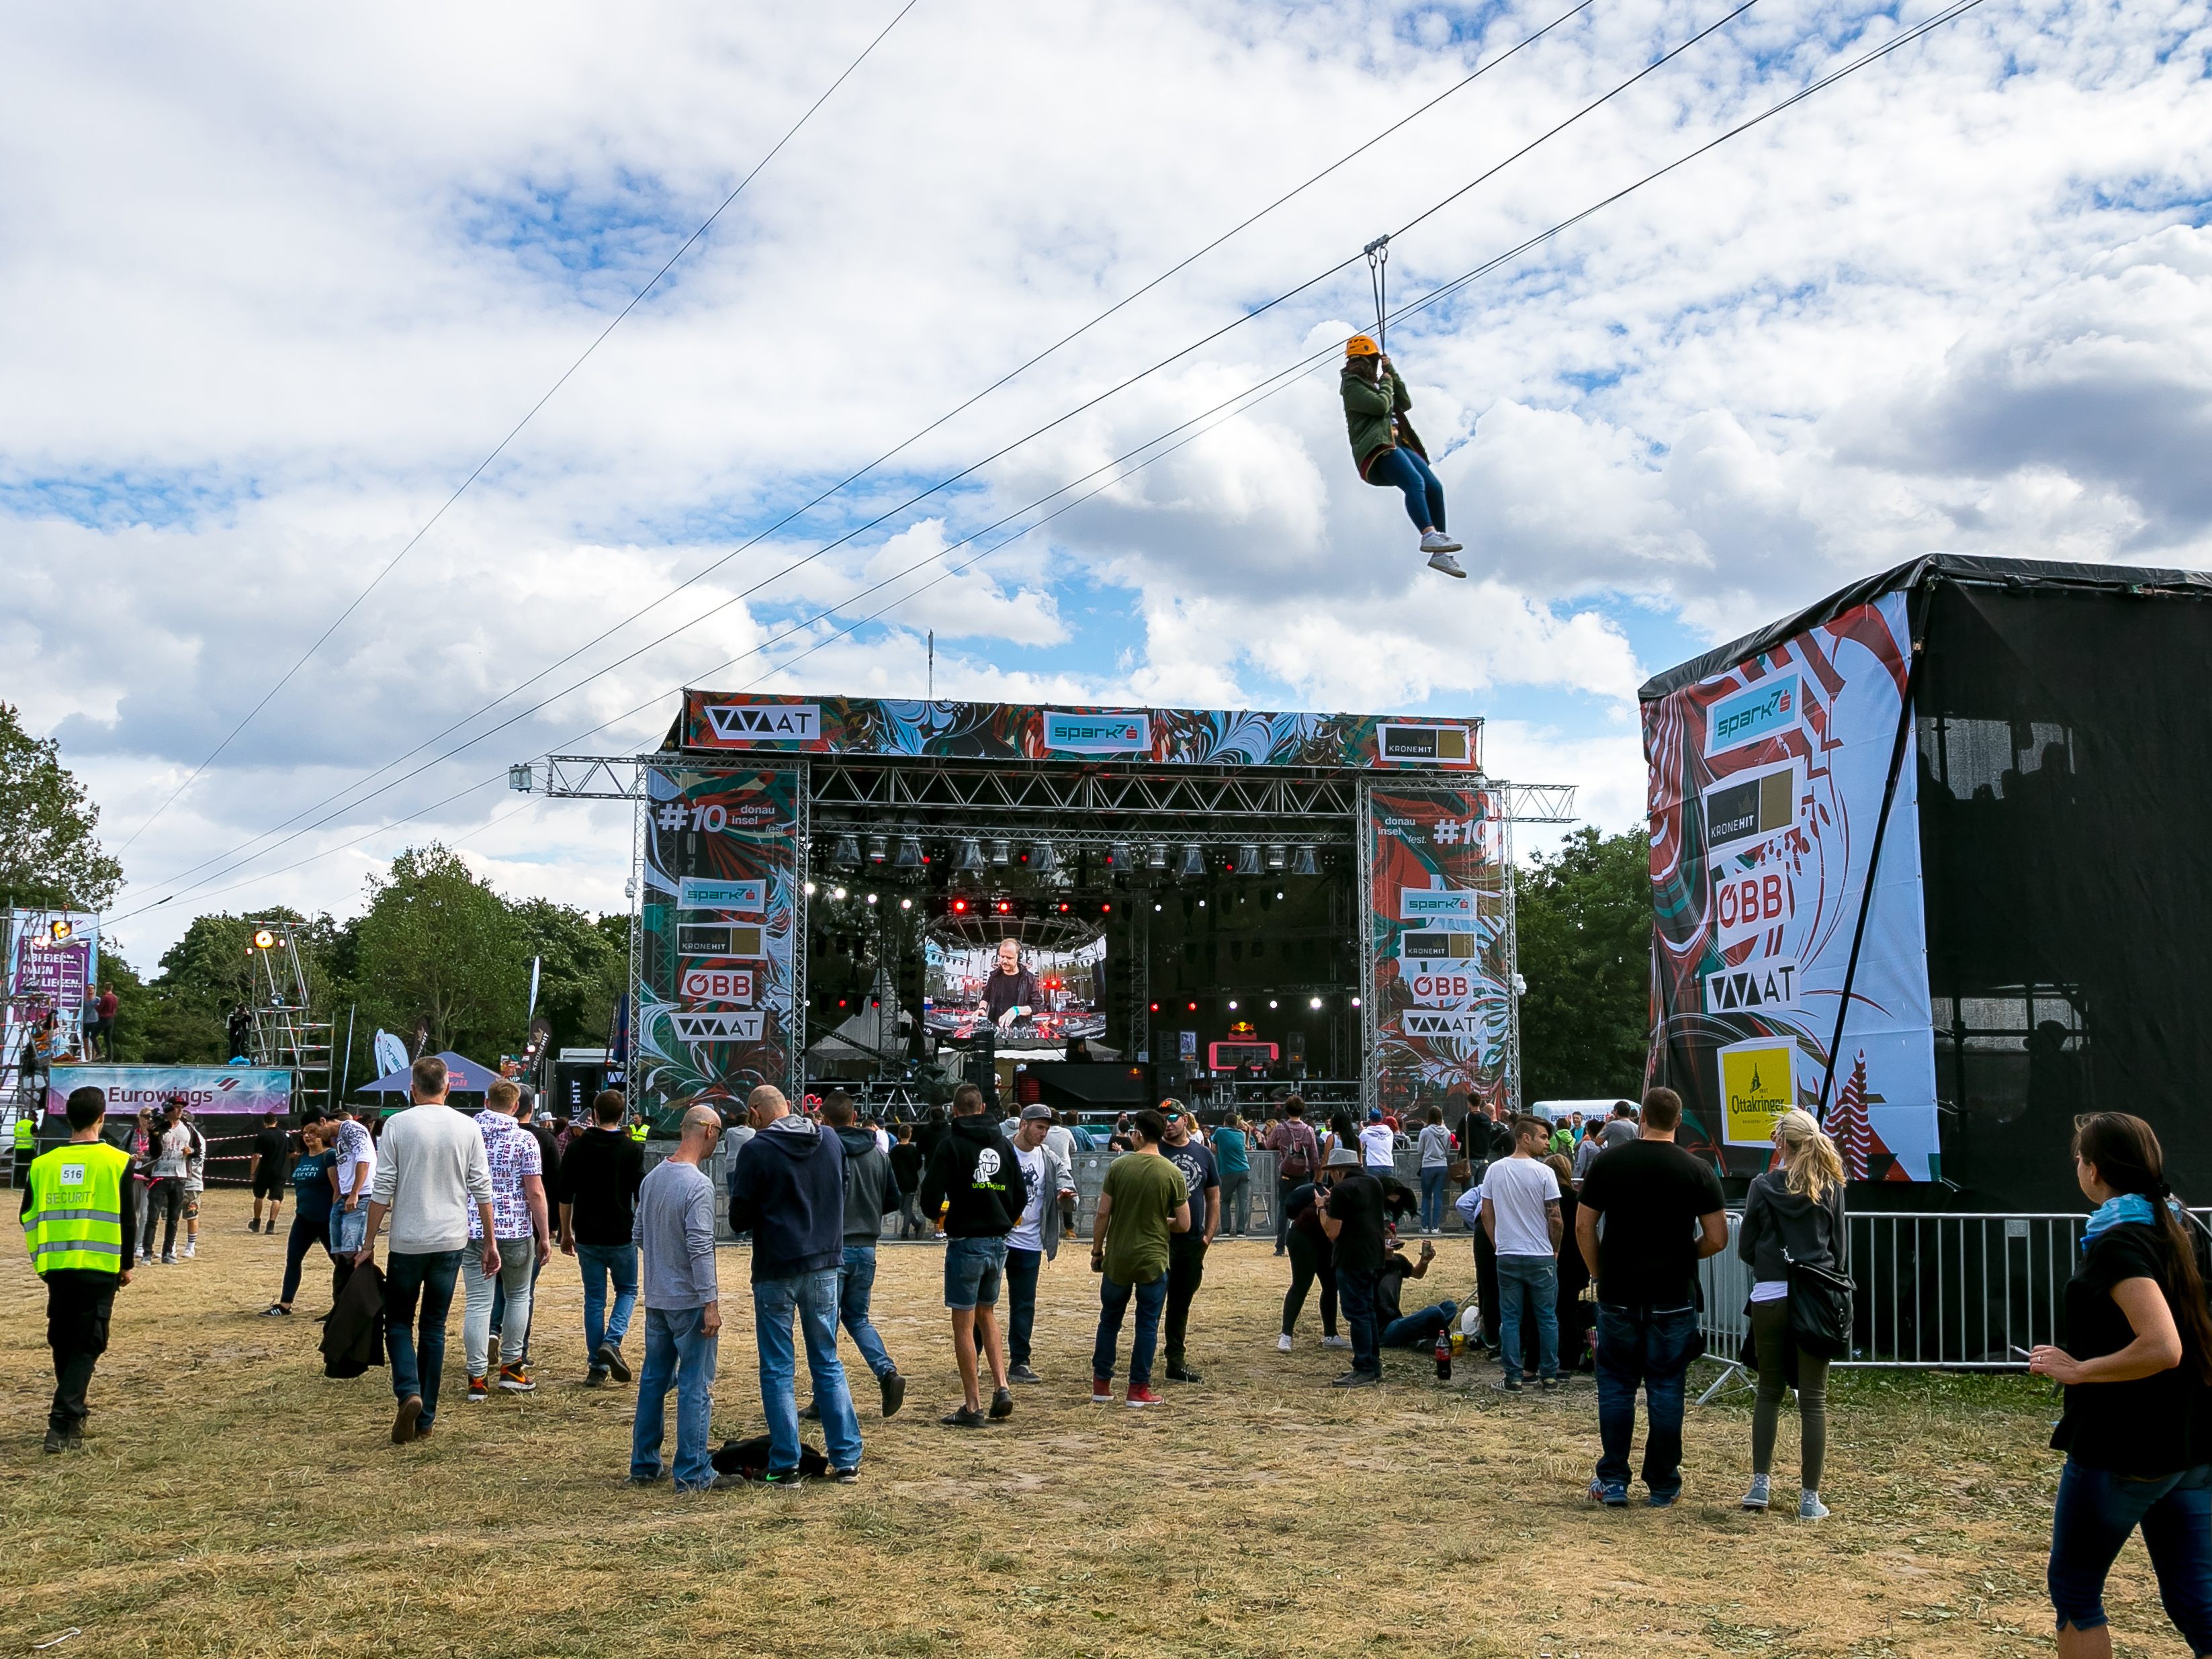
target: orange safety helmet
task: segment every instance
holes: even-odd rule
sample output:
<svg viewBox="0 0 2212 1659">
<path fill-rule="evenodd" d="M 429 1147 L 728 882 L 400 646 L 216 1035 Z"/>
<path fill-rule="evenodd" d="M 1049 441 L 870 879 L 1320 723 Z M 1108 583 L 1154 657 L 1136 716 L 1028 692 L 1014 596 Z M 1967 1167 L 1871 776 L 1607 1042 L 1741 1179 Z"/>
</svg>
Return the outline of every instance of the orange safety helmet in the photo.
<svg viewBox="0 0 2212 1659">
<path fill-rule="evenodd" d="M 1346 351 L 1347 357 L 1376 356 L 1380 355 L 1379 348 L 1374 339 L 1363 334 L 1352 336 L 1347 343 Z"/>
</svg>

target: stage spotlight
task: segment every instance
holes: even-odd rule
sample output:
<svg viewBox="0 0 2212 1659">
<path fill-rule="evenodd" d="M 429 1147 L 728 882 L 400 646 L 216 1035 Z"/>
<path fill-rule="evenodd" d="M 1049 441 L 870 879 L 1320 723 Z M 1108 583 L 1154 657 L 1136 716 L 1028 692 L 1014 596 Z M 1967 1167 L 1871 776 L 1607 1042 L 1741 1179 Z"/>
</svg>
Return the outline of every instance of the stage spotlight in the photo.
<svg viewBox="0 0 2212 1659">
<path fill-rule="evenodd" d="M 1297 848 L 1291 873 L 1299 876 L 1314 876 L 1318 874 L 1316 850 L 1311 845 L 1302 845 Z"/>
<path fill-rule="evenodd" d="M 995 902 L 993 908 L 996 914 L 1003 915 L 1012 914 L 1012 905 L 1009 900 L 1001 899 Z"/>
<path fill-rule="evenodd" d="M 880 864 L 885 861 L 890 853 L 888 837 L 882 835 L 872 835 L 867 841 L 867 856 L 871 863 Z"/>
<path fill-rule="evenodd" d="M 1006 866 L 1012 861 L 1011 842 L 1004 837 L 992 840 L 990 849 L 990 862 L 995 866 Z"/>
<path fill-rule="evenodd" d="M 1110 902 L 1101 902 L 1100 909 L 1102 915 L 1112 913 L 1112 906 Z"/>
<path fill-rule="evenodd" d="M 1048 841 L 1036 843 L 1030 859 L 1031 872 L 1039 876 L 1049 876 L 1056 874 L 1060 868 L 1060 861 L 1054 846 Z"/>
<path fill-rule="evenodd" d="M 902 897 L 900 902 L 900 907 L 902 911 L 910 911 L 913 907 L 913 900 L 909 897 Z"/>
<path fill-rule="evenodd" d="M 1185 878 L 1202 878 L 1206 872 L 1206 860 L 1202 849 L 1197 843 L 1188 843 L 1184 846 L 1179 873 Z"/>
<path fill-rule="evenodd" d="M 1228 1009 L 1232 1012 L 1237 1011 L 1239 1006 L 1237 1001 L 1234 1000 L 1230 1000 L 1227 1004 Z"/>
<path fill-rule="evenodd" d="M 1279 872 L 1285 868 L 1288 862 L 1288 849 L 1286 846 L 1279 844 L 1268 845 L 1266 850 L 1266 865 L 1268 871 Z"/>
<path fill-rule="evenodd" d="M 877 904 L 878 901 L 878 895 L 874 892 L 869 892 L 866 896 L 866 902 L 872 906 Z"/>
<path fill-rule="evenodd" d="M 1197 1004 L 1194 1001 L 1188 1004 L 1188 1012 L 1197 1012 Z"/>
<path fill-rule="evenodd" d="M 1270 999 L 1268 1005 L 1269 1008 L 1273 1010 L 1279 1008 L 1279 1005 L 1278 1000 L 1274 999 Z"/>
<path fill-rule="evenodd" d="M 1132 866 L 1132 853 L 1127 842 L 1117 842 L 1110 844 L 1106 860 L 1109 868 L 1118 871 L 1126 871 Z"/>
<path fill-rule="evenodd" d="M 921 868 L 924 862 L 921 842 L 917 838 L 910 836 L 900 837 L 894 862 L 894 869 L 908 871 Z"/>
<path fill-rule="evenodd" d="M 1155 843 L 1148 846 L 1146 854 L 1146 866 L 1148 870 L 1158 872 L 1165 872 L 1169 863 L 1169 848 L 1164 843 Z"/>
<path fill-rule="evenodd" d="M 964 915 L 969 908 L 968 901 L 964 898 L 957 897 L 951 901 L 950 908 L 954 915 Z"/>
<path fill-rule="evenodd" d="M 276 944 L 276 937 L 272 930 L 264 927 L 257 930 L 253 935 L 253 945 L 257 949 L 266 951 L 272 949 Z"/>
<path fill-rule="evenodd" d="M 831 890 L 830 896 L 833 900 L 842 901 L 848 896 L 848 890 L 841 884 Z"/>
<path fill-rule="evenodd" d="M 979 841 L 972 837 L 960 840 L 952 866 L 955 874 L 978 874 L 985 868 L 985 861 Z"/>
<path fill-rule="evenodd" d="M 74 924 L 66 918 L 57 918 L 50 922 L 49 932 L 52 940 L 58 943 L 70 939 L 74 934 Z"/>
<path fill-rule="evenodd" d="M 1323 1000 L 1317 995 L 1310 999 L 1310 1008 L 1319 1011 L 1323 1006 Z"/>
<path fill-rule="evenodd" d="M 1350 1000 L 1350 1006 L 1354 1009 L 1359 1008 L 1361 1005 L 1360 999 L 1355 995 Z"/>
<path fill-rule="evenodd" d="M 838 836 L 834 844 L 832 860 L 836 866 L 842 868 L 857 868 L 860 861 L 860 853 L 858 840 L 854 835 L 848 833 Z"/>
<path fill-rule="evenodd" d="M 803 890 L 805 895 L 811 896 L 817 892 L 816 884 L 810 880 L 803 884 Z"/>
<path fill-rule="evenodd" d="M 1149 1005 L 1149 1012 L 1155 1013 L 1160 1012 L 1161 1006 L 1158 1002 L 1153 1002 Z"/>
<path fill-rule="evenodd" d="M 1246 844 L 1238 846 L 1233 873 L 1241 876 L 1258 876 L 1261 872 L 1261 851 L 1257 845 Z"/>
</svg>

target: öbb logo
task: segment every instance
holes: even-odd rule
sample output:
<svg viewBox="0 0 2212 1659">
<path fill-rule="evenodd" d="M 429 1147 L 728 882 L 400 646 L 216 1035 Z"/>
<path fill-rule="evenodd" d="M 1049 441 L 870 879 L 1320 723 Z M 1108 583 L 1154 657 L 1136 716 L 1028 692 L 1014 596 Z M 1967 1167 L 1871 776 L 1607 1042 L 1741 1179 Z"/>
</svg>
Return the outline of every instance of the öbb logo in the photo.
<svg viewBox="0 0 2212 1659">
<path fill-rule="evenodd" d="M 1785 919 L 1793 908 L 1789 886 L 1779 874 L 1771 873 L 1723 882 L 1717 886 L 1715 896 L 1715 918 L 1722 930 L 1730 932 L 1761 927 Z"/>
</svg>

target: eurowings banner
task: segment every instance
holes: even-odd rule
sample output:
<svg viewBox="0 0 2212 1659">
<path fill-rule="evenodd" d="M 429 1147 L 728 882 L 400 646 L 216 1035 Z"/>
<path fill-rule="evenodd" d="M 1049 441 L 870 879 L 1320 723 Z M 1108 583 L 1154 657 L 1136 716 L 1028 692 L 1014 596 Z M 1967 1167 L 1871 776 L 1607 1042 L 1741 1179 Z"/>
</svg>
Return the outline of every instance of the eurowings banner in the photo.
<svg viewBox="0 0 2212 1659">
<path fill-rule="evenodd" d="M 1371 999 L 1376 1046 L 1370 1054 L 1380 1103 L 1403 1117 L 1458 1086 L 1479 1102 L 1504 1099 L 1510 1088 L 1510 983 L 1504 830 L 1496 796 L 1471 789 L 1378 787 L 1368 792 L 1362 824 L 1370 922 L 1364 995 Z"/>
<path fill-rule="evenodd" d="M 1643 707 L 1655 904 L 1654 1078 L 1681 1092 L 1688 1112 L 1684 1139 L 1743 1176 L 1767 1167 L 1774 1120 L 1792 1104 L 1816 1109 L 1860 914 L 1911 662 L 1907 595 L 1898 592 L 1844 613 L 1751 660 Z M 1932 1023 L 1926 966 L 1914 740 L 1911 727 L 1866 922 L 1829 1103 L 1829 1122 L 1856 1178 L 1928 1182 L 1940 1175 Z M 1862 1095 L 1844 1106 L 1845 1084 L 1863 1074 Z"/>
<path fill-rule="evenodd" d="M 633 1099 L 655 1117 L 698 1099 L 741 1103 L 753 1087 L 769 1083 L 797 1099 L 797 1026 L 793 940 L 798 884 L 798 779 L 787 766 L 711 774 L 678 768 L 647 772 L 648 781 Z"/>
<path fill-rule="evenodd" d="M 100 1087 L 106 1096 L 107 1114 L 131 1117 L 142 1108 L 161 1109 L 171 1099 L 182 1097 L 196 1115 L 290 1114 L 294 1074 L 287 1068 L 159 1066 L 113 1066 L 87 1064 L 56 1067 L 47 1080 L 45 1110 L 54 1116 L 63 1113 L 68 1096 L 80 1087 Z"/>
</svg>

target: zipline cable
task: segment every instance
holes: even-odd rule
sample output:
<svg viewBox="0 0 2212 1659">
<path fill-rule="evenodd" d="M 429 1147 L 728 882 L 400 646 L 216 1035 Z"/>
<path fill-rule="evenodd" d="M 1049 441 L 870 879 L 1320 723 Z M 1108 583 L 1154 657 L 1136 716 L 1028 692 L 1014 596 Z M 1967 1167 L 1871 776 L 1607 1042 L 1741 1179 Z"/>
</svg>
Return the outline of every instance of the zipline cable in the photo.
<svg viewBox="0 0 2212 1659">
<path fill-rule="evenodd" d="M 124 842 L 117 851 L 125 851 L 191 786 L 394 570 L 631 313 L 652 293 L 673 267 L 703 237 L 758 175 L 920 1 L 909 0 L 823 92 L 631 299 L 397 552 L 386 562 L 282 676 L 163 802 Z"/>
<path fill-rule="evenodd" d="M 1076 328 L 1006 372 L 998 379 L 866 464 L 665 591 L 653 600 L 539 669 L 489 702 L 476 708 L 382 766 L 226 854 L 216 854 L 160 878 L 160 885 L 175 882 L 289 827 L 299 818 L 363 786 L 434 744 L 574 659 L 687 590 L 718 569 L 865 477 L 933 432 L 1115 315 L 1119 312 L 1328 177 L 1408 125 L 1575 18 L 1594 3 L 1595 0 L 1579 0 L 1577 3 L 1491 59 L 1477 66 L 1473 71 L 1379 131 L 1328 166 L 1297 185 Z M 862 533 L 969 474 L 963 472 L 940 483 L 935 489 L 900 505 L 879 519 L 862 526 L 805 559 L 784 567 L 737 596 L 744 598 L 845 541 Z M 1000 458 L 1002 451 L 977 464 L 978 468 Z M 177 793 L 193 781 L 188 778 Z M 258 708 L 246 717 L 249 721 Z"/>
<path fill-rule="evenodd" d="M 1425 310 L 1445 298 L 1462 290 L 1484 276 L 1536 247 L 1556 238 L 1568 229 L 1589 218 L 1594 214 L 1676 171 L 1689 162 L 1700 157 L 1743 133 L 1748 131 L 1817 93 L 1840 82 L 1848 76 L 1914 42 L 1936 28 L 1946 25 L 1981 4 L 1984 0 L 1956 0 L 1956 3 L 1919 24 L 1915 25 L 1879 46 L 1871 49 L 1850 63 L 1812 82 L 1755 115 L 1723 131 L 1713 138 L 1592 204 L 1577 212 L 1516 245 L 1397 309 L 1393 314 L 1398 321 Z M 1342 347 L 1340 341 L 1310 355 L 1249 387 L 1216 404 L 1145 443 L 1076 480 L 1036 500 L 1007 517 L 996 521 L 996 525 L 1003 525 L 1067 491 L 1079 486 L 1121 462 L 1168 440 L 1216 414 L 1243 404 L 1248 399 L 1255 403 L 1284 389 L 1293 380 L 1312 372 L 1315 368 L 1334 356 Z M 603 670 L 574 684 L 565 690 L 556 693 L 463 744 L 384 786 L 371 794 L 324 819 L 295 832 L 276 845 L 280 846 L 323 826 L 346 811 L 349 811 L 391 788 L 409 781 L 431 767 L 463 752 L 469 748 L 556 701 L 607 671 Z M 344 846 L 354 845 L 373 835 L 411 821 L 498 781 L 503 773 L 495 775 L 404 817 L 390 821 L 351 842 L 328 850 L 332 852 L 344 850 Z M 111 919 L 106 925 L 112 925 L 145 913 L 187 893 L 198 890 L 242 867 L 246 863 L 276 848 L 272 847 L 261 853 L 252 854 L 224 871 L 204 879 L 150 904 L 125 914 L 123 917 Z M 578 742 L 622 720 L 629 719 L 657 703 L 672 693 L 664 690 L 647 701 L 624 713 L 614 716 L 574 738 L 568 740 L 568 744 Z M 947 549 L 940 550 L 880 582 L 854 598 L 864 597 L 868 593 L 879 591 L 890 583 L 943 556 L 945 553 L 976 538 L 971 536 Z M 775 636 L 753 650 L 704 672 L 711 673 L 757 653 L 778 639 L 787 636 L 788 629 L 786 635 Z M 247 882 L 237 884 L 242 885 L 284 871 L 266 872 L 247 878 Z M 963 570 L 980 560 L 980 556 L 960 568 Z M 304 864 L 325 854 L 319 854 L 300 862 Z M 299 867 L 299 864 L 283 867 L 285 871 Z M 994 526 L 986 526 L 985 531 L 975 532 L 979 536 Z M 822 615 L 832 614 L 836 607 L 833 607 Z M 234 887 L 220 890 L 234 890 Z M 672 689 L 680 691 L 681 686 Z M 727 603 L 737 602 L 735 599 Z M 811 620 L 819 621 L 819 617 Z M 618 663 L 611 666 L 622 665 Z"/>
<path fill-rule="evenodd" d="M 589 679 L 611 672 L 753 595 L 796 570 L 817 561 L 826 554 L 880 526 L 1007 455 L 1287 301 L 1322 283 L 1358 263 L 1360 255 L 1353 255 L 1239 315 L 1178 350 L 1103 390 L 1079 404 L 988 454 L 969 465 L 900 501 L 878 515 L 851 528 L 818 548 L 761 577 L 754 582 L 733 593 L 729 598 L 596 671 L 576 684 L 587 684 Z M 540 669 L 496 699 L 462 717 L 388 763 L 227 853 L 216 855 L 161 878 L 163 884 L 173 883 L 211 864 L 233 856 L 254 842 L 295 823 L 307 813 L 319 810 L 322 807 L 433 745 L 507 701 L 519 691 L 535 683 L 640 618 L 669 599 L 677 595 L 769 537 L 810 508 L 864 475 L 879 463 L 873 463 L 742 543 L 629 617 Z M 1453 191 L 1446 201 L 1457 199 L 1520 159 L 1534 150 L 1685 52 L 1742 15 L 1758 3 L 1758 0 L 1742 0 L 1742 4 L 1692 36 L 1669 49 L 1601 95 L 1519 148 L 1478 176 Z M 1548 33 L 1553 31 L 1591 3 L 1591 0 L 1582 0 L 1583 3 L 1472 74 L 1457 85 L 1464 85 Z M 1449 95 L 1448 91 L 1361 147 L 1362 150 Z M 1205 252 L 1203 249 L 1152 283 L 1149 289 Z M 1270 208 L 1244 222 L 1247 225 L 1298 192 L 1296 190 L 1278 199 Z M 1022 372 L 1019 367 L 976 396 L 977 398 Z M 923 429 L 924 434 L 958 412 L 957 409 Z M 1345 163 L 1339 161 L 1315 176 L 1315 181 Z M 1056 349 L 1057 344 L 1030 360 L 1031 364 Z M 512 724 L 511 720 L 489 729 L 483 736 Z M 383 792 L 382 788 L 362 798 L 355 805 Z M 1415 224 L 1437 210 L 1435 207 L 1416 218 Z M 1234 231 L 1218 238 L 1208 247 L 1216 246 Z M 1133 295 L 1118 304 L 1125 304 L 1138 295 Z M 1083 331 L 1081 329 L 1066 337 L 1068 340 Z M 1111 314 L 1111 310 L 1092 321 L 1103 320 L 1103 316 Z M 896 449 L 886 453 L 886 458 L 898 453 Z M 544 706 L 541 702 L 532 706 L 532 710 Z M 969 404 L 972 404 L 976 398 L 970 398 Z M 1355 157 L 1358 150 L 1351 153 Z M 565 696 L 565 691 L 556 696 Z M 281 840 L 276 845 L 284 844 Z M 413 772 L 404 775 L 415 775 Z"/>
</svg>

